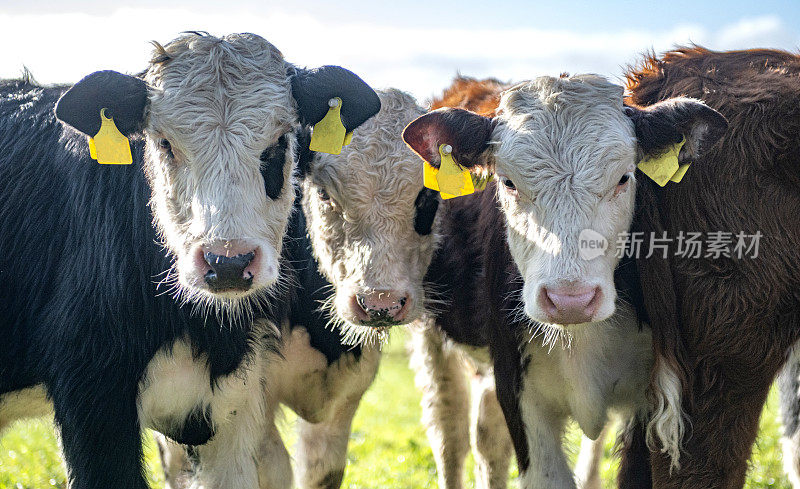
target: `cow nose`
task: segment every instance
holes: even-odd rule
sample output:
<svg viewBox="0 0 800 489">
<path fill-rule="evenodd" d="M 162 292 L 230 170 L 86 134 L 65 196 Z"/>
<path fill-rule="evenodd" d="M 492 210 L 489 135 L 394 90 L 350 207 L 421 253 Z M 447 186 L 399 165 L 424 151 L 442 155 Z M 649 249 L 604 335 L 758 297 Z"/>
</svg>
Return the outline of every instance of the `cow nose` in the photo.
<svg viewBox="0 0 800 489">
<path fill-rule="evenodd" d="M 230 256 L 216 254 L 210 251 L 203 251 L 203 257 L 210 268 L 204 276 L 205 281 L 211 290 L 216 292 L 228 290 L 245 290 L 249 289 L 253 281 L 253 273 L 246 269 L 255 258 L 255 250 L 249 252 Z"/>
<path fill-rule="evenodd" d="M 388 290 L 375 290 L 368 293 L 359 293 L 354 296 L 354 301 L 363 324 L 373 326 L 386 326 L 399 323 L 406 315 L 409 303 L 408 294 L 396 291 Z"/>
<path fill-rule="evenodd" d="M 592 318 L 598 309 L 602 293 L 599 287 L 593 286 L 574 286 L 553 288 L 543 287 L 538 297 L 539 306 L 545 313 L 549 322 L 557 324 L 577 324 L 591 322 Z"/>
</svg>

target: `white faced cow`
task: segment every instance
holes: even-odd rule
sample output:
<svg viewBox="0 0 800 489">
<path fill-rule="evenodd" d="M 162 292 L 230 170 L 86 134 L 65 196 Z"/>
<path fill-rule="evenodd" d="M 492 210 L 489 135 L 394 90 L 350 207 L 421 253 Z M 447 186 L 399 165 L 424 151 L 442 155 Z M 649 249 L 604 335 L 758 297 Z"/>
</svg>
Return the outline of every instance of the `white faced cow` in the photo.
<svg viewBox="0 0 800 489">
<path fill-rule="evenodd" d="M 460 243 L 451 253 L 482 254 L 483 274 L 477 278 L 483 308 L 489 309 L 483 328 L 492 354 L 499 397 L 516 451 L 524 488 L 566 488 L 576 486 L 560 445 L 566 419 L 571 415 L 590 438 L 599 436 L 611 409 L 628 416 L 648 410 L 654 411 L 649 429 L 660 437 L 665 450 L 675 451 L 683 429 L 677 385 L 671 372 L 655 372 L 657 390 L 646 399 L 653 357 L 649 328 L 637 320 L 634 308 L 638 287 L 632 262 L 618 263 L 625 244 L 617 237 L 630 227 L 634 209 L 635 167 L 645 148 L 656 154 L 675 142 L 661 135 L 681 133 L 686 141 L 680 156 L 685 163 L 718 138 L 726 122 L 719 114 L 694 99 L 672 99 L 644 111 L 623 107 L 623 89 L 594 74 L 557 78 L 545 77 L 507 89 L 501 96 L 495 118 L 489 118 L 461 109 L 439 109 L 419 118 L 405 129 L 404 140 L 427 161 L 439 167 L 441 145 L 449 145 L 456 162 L 467 167 L 480 167 L 496 173 L 496 191 L 450 204 L 455 225 L 480 238 L 472 247 Z M 592 238 L 607 243 L 604 253 L 587 257 L 580 248 L 587 229 Z M 444 330 L 452 337 L 463 333 L 459 327 Z M 467 256 L 461 261 L 469 266 L 474 260 Z"/>
<path fill-rule="evenodd" d="M 195 487 L 256 488 L 274 467 L 258 472 L 255 461 L 265 424 L 264 366 L 281 341 L 277 330 L 286 317 L 287 291 L 275 287 L 281 272 L 282 243 L 294 197 L 295 128 L 321 121 L 332 97 L 342 99 L 341 118 L 346 130 L 353 130 L 380 108 L 376 94 L 355 75 L 337 66 L 303 71 L 285 62 L 277 48 L 253 34 L 218 37 L 190 33 L 156 50 L 148 67 L 139 78 L 108 71 L 91 74 L 72 87 L 40 87 L 28 79 L 0 83 L 0 172 L 14 177 L 0 182 L 0 275 L 0 329 L 5 339 L 0 351 L 0 428 L 19 417 L 37 415 L 52 405 L 60 434 L 71 488 L 147 488 L 142 469 L 141 428 L 152 427 L 193 448 L 198 464 Z M 85 136 L 57 122 L 57 118 L 95 140 L 91 156 L 105 160 L 109 120 L 122 135 L 133 138 L 133 166 L 99 165 L 92 160 Z M 174 281 L 179 299 L 202 307 L 181 306 L 162 283 Z"/>
</svg>

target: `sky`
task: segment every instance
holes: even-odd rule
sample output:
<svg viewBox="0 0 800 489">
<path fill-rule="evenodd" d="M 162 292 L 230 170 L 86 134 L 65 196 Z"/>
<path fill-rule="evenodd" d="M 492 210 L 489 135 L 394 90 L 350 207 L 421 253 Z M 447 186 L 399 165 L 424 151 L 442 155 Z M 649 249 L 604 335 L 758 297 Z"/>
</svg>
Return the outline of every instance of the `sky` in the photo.
<svg viewBox="0 0 800 489">
<path fill-rule="evenodd" d="M 716 50 L 767 47 L 797 51 L 800 46 L 800 0 L 669 1 L 665 2 L 615 0 L 543 2 L 511 0 L 445 2 L 433 0 L 410 0 L 383 2 L 375 0 L 303 1 L 120 0 L 0 0 L 0 78 L 18 77 L 26 66 L 40 83 L 71 83 L 94 71 L 106 68 L 134 74 L 145 67 L 152 48 L 151 39 L 165 44 L 184 30 L 203 30 L 219 36 L 234 32 L 253 32 L 266 38 L 283 52 L 286 59 L 298 65 L 312 67 L 325 64 L 338 64 L 354 71 L 376 88 L 393 87 L 409 91 L 423 103 L 443 90 L 457 73 L 478 77 L 494 77 L 506 81 L 522 81 L 541 75 L 594 72 L 619 81 L 626 66 L 637 61 L 645 51 L 662 52 L 679 44 L 696 43 Z"/>
</svg>

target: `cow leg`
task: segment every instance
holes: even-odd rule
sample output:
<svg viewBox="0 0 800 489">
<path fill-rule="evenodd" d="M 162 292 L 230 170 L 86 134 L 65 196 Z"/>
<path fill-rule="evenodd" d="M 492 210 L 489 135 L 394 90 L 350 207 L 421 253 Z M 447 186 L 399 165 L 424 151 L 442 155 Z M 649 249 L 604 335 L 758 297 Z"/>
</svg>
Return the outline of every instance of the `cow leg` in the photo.
<svg viewBox="0 0 800 489">
<path fill-rule="evenodd" d="M 72 373 L 65 371 L 59 372 L 62 376 L 53 383 L 59 387 L 52 392 L 55 422 L 60 430 L 61 446 L 66 465 L 70 489 L 96 489 L 100 488 L 131 489 L 149 489 L 143 475 L 141 431 L 136 402 L 136 383 L 122 378 L 99 378 L 86 373 L 101 371 L 95 367 L 79 368 Z"/>
<path fill-rule="evenodd" d="M 523 390 L 520 407 L 528 449 L 529 465 L 520 475 L 520 489 L 575 489 L 576 485 L 572 471 L 569 466 L 562 447 L 565 419 L 559 414 L 553 412 L 547 407 L 536 401 L 538 396 L 534 393 L 530 398 Z"/>
<path fill-rule="evenodd" d="M 472 391 L 473 407 L 472 418 L 474 422 L 474 428 L 472 432 L 472 440 L 475 458 L 475 471 L 476 489 L 505 489 L 507 485 L 509 465 L 513 447 L 501 408 L 497 399 L 493 374 L 489 372 L 476 375 L 472 383 Z"/>
<path fill-rule="evenodd" d="M 437 466 L 439 489 L 461 489 L 463 485 L 464 462 L 469 450 L 469 394 L 464 361 L 457 352 L 452 351 L 444 342 L 442 334 L 432 326 L 412 331 L 412 351 L 410 363 L 415 372 L 415 383 L 422 392 L 422 418 Z"/>
<path fill-rule="evenodd" d="M 793 488 L 800 489 L 800 360 L 799 351 L 795 350 L 781 372 L 778 378 L 778 385 L 780 396 L 780 415 L 784 430 L 782 441 L 784 469 Z"/>
<path fill-rule="evenodd" d="M 190 482 L 192 469 L 190 461 L 183 446 L 170 440 L 161 433 L 155 432 L 154 438 L 159 450 L 159 453 L 165 478 L 165 485 L 164 489 L 182 489 L 187 488 Z"/>
<path fill-rule="evenodd" d="M 324 419 L 314 423 L 298 418 L 297 462 L 298 484 L 301 489 L 339 489 L 345 472 L 347 448 L 353 419 L 362 397 L 374 380 L 379 365 L 380 353 L 375 349 L 364 349 L 360 358 L 356 359 L 351 355 L 345 355 L 326 372 L 326 383 L 330 407 Z"/>
<path fill-rule="evenodd" d="M 618 478 L 618 488 L 623 489 L 650 489 L 652 485 L 650 454 L 646 441 L 645 426 L 647 419 L 634 419 L 629 422 L 621 439 L 621 457 Z"/>
<path fill-rule="evenodd" d="M 600 471 L 600 466 L 603 456 L 605 439 L 611 428 L 611 423 L 607 423 L 596 440 L 592 440 L 583 434 L 580 449 L 574 471 L 576 480 L 580 489 L 601 489 L 602 483 Z"/>
<path fill-rule="evenodd" d="M 658 450 L 651 453 L 653 485 L 656 489 L 672 488 L 691 489 L 740 489 L 744 486 L 748 460 L 759 428 L 759 418 L 773 378 L 777 371 L 779 364 L 771 372 L 769 366 L 748 366 L 747 360 L 739 359 L 724 368 L 709 368 L 702 386 L 698 381 L 692 386 L 693 404 L 683 402 L 683 406 L 693 406 L 692 410 L 686 409 L 691 423 L 691 435 L 684 438 L 684 446 L 679 460 L 680 468 L 671 470 L 672 459 Z M 758 358 L 755 348 L 751 358 Z"/>
</svg>

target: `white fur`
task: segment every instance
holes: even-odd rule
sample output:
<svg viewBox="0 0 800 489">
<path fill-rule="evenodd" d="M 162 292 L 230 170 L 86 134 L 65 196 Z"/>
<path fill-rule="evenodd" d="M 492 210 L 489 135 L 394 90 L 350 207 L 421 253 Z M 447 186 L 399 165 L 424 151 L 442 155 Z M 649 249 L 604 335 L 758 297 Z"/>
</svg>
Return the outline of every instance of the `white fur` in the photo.
<svg viewBox="0 0 800 489">
<path fill-rule="evenodd" d="M 681 385 L 679 377 L 665 362 L 658 362 L 655 366 L 655 385 L 652 393 L 654 400 L 651 415 L 646 430 L 646 438 L 648 447 L 652 450 L 659 449 L 656 437 L 660 442 L 660 451 L 670 457 L 670 471 L 680 469 L 679 458 L 688 420 L 686 415 L 682 409 L 681 392 Z"/>
<path fill-rule="evenodd" d="M 351 144 L 343 149 L 340 155 L 319 154 L 310 166 L 309 175 L 303 183 L 303 207 L 307 217 L 315 255 L 323 273 L 334 286 L 335 292 L 330 307 L 337 315 L 337 325 L 347 332 L 354 343 L 373 343 L 385 337 L 385 332 L 377 328 L 361 325 L 351 308 L 353 294 L 380 290 L 396 290 L 407 294 L 410 305 L 404 323 L 419 319 L 424 311 L 425 297 L 422 280 L 433 255 L 436 235 L 419 236 L 414 229 L 415 201 L 422 186 L 420 160 L 402 141 L 401 132 L 406 125 L 424 112 L 410 95 L 391 89 L 377 92 L 381 101 L 381 111 L 357 129 Z M 323 189 L 331 198 L 325 203 L 318 194 Z"/>
<path fill-rule="evenodd" d="M 609 411 L 615 411 L 627 418 L 647 408 L 646 394 L 653 360 L 649 327 L 639 331 L 636 321 L 632 319 L 587 324 L 574 333 L 569 348 L 550 348 L 532 337 L 524 353 L 530 360 L 522 382 L 520 404 L 530 455 L 530 467 L 522 476 L 522 488 L 575 488 L 572 471 L 568 467 L 561 445 L 564 426 L 569 416 L 575 419 L 582 430 L 590 439 L 598 438 L 607 422 Z M 631 315 L 632 311 L 628 307 L 620 316 Z"/>
<path fill-rule="evenodd" d="M 278 279 L 278 260 L 294 195 L 292 183 L 294 134 L 288 136 L 290 146 L 284 167 L 284 186 L 279 198 L 273 201 L 265 194 L 259 156 L 298 123 L 285 63 L 280 52 L 263 38 L 252 34 L 233 34 L 221 38 L 189 34 L 156 51 L 145 78 L 151 89 L 144 135 L 147 139 L 145 169 L 153 191 L 151 205 L 162 240 L 176 258 L 175 272 L 166 279 L 180 298 L 237 315 L 250 315 L 251 302 L 243 298 L 248 294 L 263 292 Z M 243 253 L 255 249 L 253 286 L 249 292 L 230 295 L 212 294 L 205 285 L 200 247 L 235 241 Z M 158 145 L 161 139 L 169 140 L 174 158 Z"/>
<path fill-rule="evenodd" d="M 0 397 L 0 433 L 17 420 L 28 418 L 47 416 L 52 415 L 53 411 L 52 403 L 47 397 L 46 389 L 41 385 L 35 386 L 7 393 Z"/>
<path fill-rule="evenodd" d="M 261 387 L 268 358 L 260 352 L 268 351 L 268 345 L 257 345 L 253 357 L 245 360 L 244 364 L 235 372 L 217 381 L 215 388 L 211 389 L 210 374 L 204 355 L 195 356 L 186 340 L 178 340 L 169 348 L 164 346 L 151 360 L 141 381 L 138 404 L 142 426 L 169 431 L 178 427 L 192 411 L 198 408 L 210 407 L 211 423 L 215 431 L 213 438 L 206 444 L 196 448 L 200 461 L 189 483 L 194 488 L 238 487 L 255 489 L 260 486 L 257 468 L 254 461 L 257 451 L 261 432 L 265 431 L 266 400 Z M 184 459 L 176 455 L 174 460 L 164 460 L 168 472 L 180 475 L 180 470 L 174 470 L 174 465 L 185 466 Z M 253 341 L 257 341 L 272 325 L 262 322 L 254 328 Z"/>
<path fill-rule="evenodd" d="M 525 313 L 534 320 L 546 323 L 550 321 L 537 300 L 543 288 L 577 285 L 601 288 L 602 298 L 591 321 L 605 320 L 613 313 L 616 299 L 613 272 L 618 260 L 615 255 L 620 246 L 616 237 L 628 229 L 633 215 L 634 193 L 632 187 L 620 192 L 617 185 L 622 175 L 634 171 L 637 147 L 633 125 L 623 111 L 622 88 L 596 75 L 579 75 L 567 78 L 542 77 L 509 89 L 501 97 L 496 128 L 492 136 L 491 153 L 499 179 L 510 178 L 518 188 L 516 196 L 498 184 L 499 201 L 506 217 L 509 248 L 524 280 L 522 295 L 525 303 Z M 606 253 L 592 260 L 581 259 L 579 251 L 579 235 L 586 228 L 603 235 L 609 243 Z"/>
</svg>

